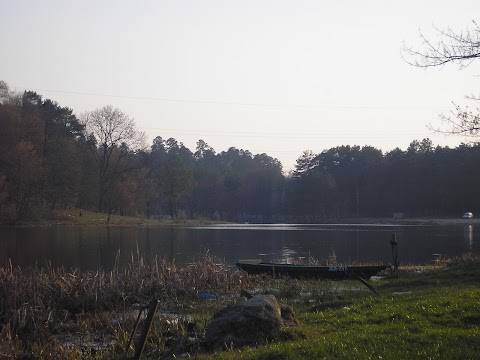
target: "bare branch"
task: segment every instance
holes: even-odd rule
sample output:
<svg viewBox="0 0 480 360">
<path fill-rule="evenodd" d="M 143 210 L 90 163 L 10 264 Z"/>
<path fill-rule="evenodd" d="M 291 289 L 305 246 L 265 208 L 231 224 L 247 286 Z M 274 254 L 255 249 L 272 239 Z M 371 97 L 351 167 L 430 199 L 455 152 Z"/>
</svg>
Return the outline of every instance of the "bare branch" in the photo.
<svg viewBox="0 0 480 360">
<path fill-rule="evenodd" d="M 450 115 L 441 114 L 440 118 L 445 127 L 434 127 L 430 124 L 427 128 L 437 133 L 443 134 L 464 136 L 474 138 L 480 136 L 480 108 L 478 107 L 471 111 L 467 105 L 465 108 L 453 103 L 455 109 L 450 112 Z M 470 98 L 466 98 L 473 101 L 479 101 L 477 98 Z"/>
<path fill-rule="evenodd" d="M 480 26 L 473 20 L 473 27 L 457 33 L 450 28 L 444 30 L 434 27 L 437 33 L 438 40 L 432 40 L 427 38 L 421 31 L 419 37 L 422 43 L 422 49 L 418 50 L 411 46 L 409 46 L 404 43 L 402 49 L 402 57 L 410 65 L 424 68 L 440 66 L 449 63 L 458 63 L 461 69 L 468 67 L 475 59 L 480 58 Z"/>
<path fill-rule="evenodd" d="M 413 66 L 424 68 L 440 66 L 449 63 L 458 63 L 461 70 L 467 67 L 474 61 L 480 58 L 480 26 L 473 20 L 473 27 L 459 32 L 454 32 L 450 27 L 445 30 L 434 27 L 438 37 L 437 41 L 432 41 L 421 32 L 419 36 L 422 42 L 423 50 L 418 50 L 404 44 L 402 50 L 402 56 L 407 63 Z M 463 108 L 453 102 L 454 108 L 449 115 L 440 114 L 440 118 L 442 123 L 447 125 L 447 129 L 439 127 L 435 128 L 431 125 L 428 126 L 429 129 L 442 134 L 458 135 L 475 138 L 480 136 L 480 108 L 476 106 L 475 110 L 471 110 L 467 107 Z M 467 100 L 474 101 L 480 101 L 479 97 L 474 95 L 466 96 Z"/>
</svg>

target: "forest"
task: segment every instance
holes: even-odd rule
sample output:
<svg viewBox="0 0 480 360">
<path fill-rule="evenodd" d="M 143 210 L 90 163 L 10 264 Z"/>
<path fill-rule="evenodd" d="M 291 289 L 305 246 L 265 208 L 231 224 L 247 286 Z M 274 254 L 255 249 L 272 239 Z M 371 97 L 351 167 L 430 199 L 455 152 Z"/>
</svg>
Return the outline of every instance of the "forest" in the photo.
<svg viewBox="0 0 480 360">
<path fill-rule="evenodd" d="M 285 175 L 280 161 L 266 154 L 253 154 L 249 151 L 233 147 L 218 153 L 202 139 L 198 140 L 196 149 L 190 150 L 174 138 L 164 139 L 159 135 L 147 146 L 144 134 L 137 130 L 134 120 L 117 108 L 106 106 L 77 117 L 71 109 L 31 91 L 15 94 L 4 81 L 0 81 L 0 223 L 9 224 L 46 218 L 55 209 L 85 209 L 112 214 L 141 216 L 146 218 L 205 219 L 247 222 L 318 222 L 335 219 L 375 217 L 459 217 L 466 211 L 477 212 L 480 198 L 480 143 L 462 144 L 455 148 L 436 146 L 428 139 L 413 140 L 406 150 L 396 148 L 385 153 L 371 146 L 338 146 L 315 153 L 308 149 L 300 155 L 293 171 Z"/>
</svg>

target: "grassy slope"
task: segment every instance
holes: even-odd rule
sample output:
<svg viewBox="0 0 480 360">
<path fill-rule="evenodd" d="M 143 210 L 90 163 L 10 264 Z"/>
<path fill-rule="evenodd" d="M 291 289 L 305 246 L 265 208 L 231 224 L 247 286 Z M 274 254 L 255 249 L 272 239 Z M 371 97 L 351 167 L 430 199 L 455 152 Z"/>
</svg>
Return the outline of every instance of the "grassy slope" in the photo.
<svg viewBox="0 0 480 360">
<path fill-rule="evenodd" d="M 86 226 L 95 225 L 103 226 L 107 224 L 108 214 L 77 209 L 71 209 L 67 210 L 56 210 L 50 214 L 49 218 L 44 220 L 40 220 L 36 222 L 23 223 L 18 225 L 37 226 L 66 225 L 82 225 Z M 122 216 L 114 214 L 111 214 L 109 224 L 107 225 L 119 226 L 166 226 L 189 225 L 193 226 L 198 225 L 204 225 L 213 223 L 212 221 L 206 220 L 187 220 L 179 219 L 175 220 L 167 219 L 158 220 L 154 219 L 148 219 L 130 216 Z M 80 217 L 80 211 L 82 214 Z"/>
<path fill-rule="evenodd" d="M 409 276 L 405 275 L 398 279 L 384 280 L 376 285 L 380 293 L 379 297 L 369 295 L 343 300 L 340 306 L 304 306 L 297 309 L 305 339 L 283 342 L 274 342 L 265 347 L 232 350 L 201 358 L 250 359 L 476 359 L 480 358 L 480 267 L 480 261 L 468 261 L 450 270 L 440 270 L 430 274 Z"/>
</svg>

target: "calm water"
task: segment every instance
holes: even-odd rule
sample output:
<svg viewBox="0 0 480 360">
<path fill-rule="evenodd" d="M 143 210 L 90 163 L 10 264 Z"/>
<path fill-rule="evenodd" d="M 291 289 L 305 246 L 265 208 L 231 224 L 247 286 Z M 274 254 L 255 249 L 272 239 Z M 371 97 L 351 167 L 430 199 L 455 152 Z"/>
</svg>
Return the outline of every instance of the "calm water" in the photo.
<svg viewBox="0 0 480 360">
<path fill-rule="evenodd" d="M 25 268 L 36 264 L 40 266 L 50 263 L 54 266 L 77 267 L 85 270 L 112 269 L 117 258 L 123 266 L 138 254 L 149 262 L 156 258 L 173 260 L 179 265 L 185 265 L 199 259 L 207 252 L 233 265 L 238 258 L 260 258 L 264 260 L 287 261 L 311 256 L 318 259 L 325 259 L 334 254 L 339 262 L 360 261 L 391 262 L 390 241 L 392 233 L 396 233 L 399 246 L 399 256 L 401 263 L 425 264 L 433 260 L 435 254 L 454 256 L 469 252 L 480 253 L 480 225 L 435 226 L 337 225 L 327 225 L 220 225 L 204 227 L 181 228 L 87 227 L 16 228 L 0 227 L 0 266 L 4 266 L 10 258 L 13 264 Z"/>
</svg>

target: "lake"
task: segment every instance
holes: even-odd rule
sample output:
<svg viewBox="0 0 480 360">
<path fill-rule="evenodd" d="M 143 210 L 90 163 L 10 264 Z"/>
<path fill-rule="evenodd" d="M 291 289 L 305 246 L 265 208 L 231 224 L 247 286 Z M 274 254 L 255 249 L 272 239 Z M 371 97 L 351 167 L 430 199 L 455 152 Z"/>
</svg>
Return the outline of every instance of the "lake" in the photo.
<svg viewBox="0 0 480 360">
<path fill-rule="evenodd" d="M 117 260 L 122 267 L 131 262 L 132 257 L 140 256 L 149 263 L 156 258 L 170 260 L 181 266 L 189 264 L 201 258 L 207 252 L 232 266 L 239 259 L 259 258 L 264 260 L 289 262 L 298 259 L 311 257 L 321 260 L 334 256 L 341 264 L 353 261 L 391 263 L 391 251 L 389 242 L 393 233 L 396 233 L 400 263 L 406 264 L 426 264 L 432 261 L 436 254 L 452 257 L 468 252 L 480 254 L 480 225 L 457 225 L 453 226 L 423 225 L 348 225 L 339 224 L 305 225 L 258 225 L 243 224 L 239 225 L 219 225 L 199 227 L 73 227 L 0 227 L 0 266 L 5 266 L 10 258 L 13 265 L 24 268 L 49 264 L 55 267 L 61 266 L 79 268 L 83 270 L 112 269 Z"/>
</svg>

